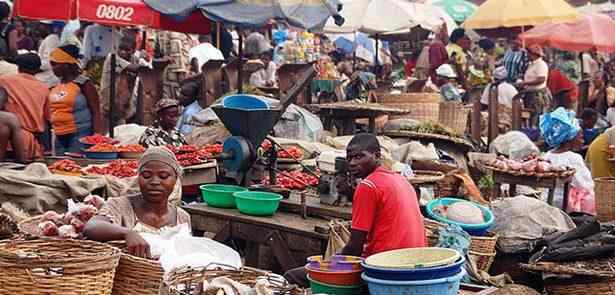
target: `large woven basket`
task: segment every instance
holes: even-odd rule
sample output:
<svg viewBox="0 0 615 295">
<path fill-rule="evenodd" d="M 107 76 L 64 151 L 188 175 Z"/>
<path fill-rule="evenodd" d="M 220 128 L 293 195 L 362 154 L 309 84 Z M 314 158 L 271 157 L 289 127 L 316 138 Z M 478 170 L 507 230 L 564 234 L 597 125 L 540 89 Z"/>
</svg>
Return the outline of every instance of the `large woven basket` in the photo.
<svg viewBox="0 0 615 295">
<path fill-rule="evenodd" d="M 389 119 L 412 119 L 423 122 L 428 121 L 437 122 L 439 118 L 440 104 L 440 98 L 438 93 L 404 93 L 402 94 L 384 94 L 378 96 L 378 103 L 390 107 L 397 108 L 409 111 L 407 114 L 401 115 L 390 116 Z"/>
<path fill-rule="evenodd" d="M 615 220 L 615 178 L 609 177 L 611 178 L 598 178 L 594 180 L 595 184 L 596 209 L 597 213 L 597 218 L 602 222 L 606 222 L 610 221 Z"/>
<path fill-rule="evenodd" d="M 475 252 L 470 250 L 468 253 L 476 262 L 478 270 L 485 271 L 483 272 L 487 272 L 490 270 L 491 266 L 493 263 L 497 254 L 496 252 L 490 253 L 479 252 Z"/>
<path fill-rule="evenodd" d="M 173 271 L 169 276 L 165 283 L 168 288 L 170 295 L 182 295 L 205 294 L 201 292 L 204 282 L 211 282 L 211 280 L 222 277 L 228 278 L 232 280 L 250 287 L 254 287 L 257 281 L 263 279 L 269 283 L 269 289 L 273 290 L 275 294 L 282 294 L 295 295 L 304 294 L 303 290 L 294 285 L 289 285 L 283 277 L 260 270 L 246 267 L 239 269 L 227 266 L 216 265 L 212 267 L 211 265 L 207 267 L 195 268 L 188 267 Z"/>
<path fill-rule="evenodd" d="M 549 281 L 545 283 L 545 287 L 549 295 L 591 295 L 595 294 L 606 295 L 615 295 L 615 278 L 609 279 L 583 280 L 578 277 L 574 277 L 570 279 Z"/>
<path fill-rule="evenodd" d="M 496 247 L 498 236 L 492 233 L 488 233 L 487 236 L 472 236 L 469 250 L 474 252 L 481 253 L 496 253 Z"/>
<path fill-rule="evenodd" d="M 0 243 L 0 294 L 38 295 L 43 294 L 79 294 L 106 295 L 111 294 L 115 272 L 120 256 L 120 251 L 116 248 L 100 243 L 89 241 L 50 239 L 41 239 L 37 240 L 10 240 Z"/>
<path fill-rule="evenodd" d="M 159 294 L 162 287 L 162 283 L 164 272 L 159 262 L 138 257 L 125 253 L 126 247 L 125 242 L 110 242 L 111 245 L 119 248 L 122 252 L 116 272 L 112 294 L 117 295 L 136 295 Z"/>
<path fill-rule="evenodd" d="M 461 103 L 455 102 L 441 102 L 439 106 L 439 111 L 438 122 L 441 124 L 454 130 L 461 135 L 465 134 L 468 124 L 468 120 L 469 114 L 471 110 L 471 106 L 467 106 Z"/>
</svg>

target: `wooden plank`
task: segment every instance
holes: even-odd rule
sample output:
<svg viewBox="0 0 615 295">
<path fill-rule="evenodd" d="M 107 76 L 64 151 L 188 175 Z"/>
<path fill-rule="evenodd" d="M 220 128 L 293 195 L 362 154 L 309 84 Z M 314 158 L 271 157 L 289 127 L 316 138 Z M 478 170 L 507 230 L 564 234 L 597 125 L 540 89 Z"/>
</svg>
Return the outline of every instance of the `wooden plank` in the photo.
<svg viewBox="0 0 615 295">
<path fill-rule="evenodd" d="M 308 216 L 318 217 L 325 219 L 333 218 L 338 219 L 351 220 L 352 216 L 352 207 L 344 207 L 332 206 L 321 204 L 319 198 L 307 197 L 306 202 Z M 290 198 L 280 201 L 280 210 L 286 212 L 297 213 L 301 213 L 301 203 L 300 196 L 296 194 L 291 194 Z"/>
<path fill-rule="evenodd" d="M 276 258 L 281 267 L 283 272 L 285 272 L 293 268 L 300 266 L 296 261 L 291 253 L 289 248 L 286 242 L 282 237 L 278 231 L 274 231 L 271 237 L 270 237 L 268 245 L 271 247 L 273 254 Z"/>
</svg>

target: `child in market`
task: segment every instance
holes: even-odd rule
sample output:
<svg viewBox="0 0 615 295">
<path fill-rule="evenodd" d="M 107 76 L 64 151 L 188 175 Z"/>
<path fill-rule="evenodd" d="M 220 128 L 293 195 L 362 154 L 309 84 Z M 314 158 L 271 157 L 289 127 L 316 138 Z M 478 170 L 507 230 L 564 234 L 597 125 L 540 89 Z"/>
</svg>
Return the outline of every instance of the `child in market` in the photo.
<svg viewBox="0 0 615 295">
<path fill-rule="evenodd" d="M 438 84 L 442 85 L 440 88 L 440 93 L 443 101 L 447 102 L 452 101 L 461 102 L 463 95 L 461 90 L 455 86 L 454 81 L 456 80 L 457 76 L 451 65 L 447 64 L 444 64 L 436 69 L 436 77 L 440 80 Z"/>
</svg>

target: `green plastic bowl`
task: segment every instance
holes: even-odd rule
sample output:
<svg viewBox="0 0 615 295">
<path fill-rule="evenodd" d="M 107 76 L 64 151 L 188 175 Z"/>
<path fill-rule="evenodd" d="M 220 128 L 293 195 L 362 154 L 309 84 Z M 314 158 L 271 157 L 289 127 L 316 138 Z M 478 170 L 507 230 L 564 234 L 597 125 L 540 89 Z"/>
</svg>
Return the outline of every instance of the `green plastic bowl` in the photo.
<svg viewBox="0 0 615 295">
<path fill-rule="evenodd" d="M 212 207 L 221 208 L 236 208 L 236 204 L 235 200 L 234 193 L 248 190 L 246 188 L 237 186 L 230 185 L 210 184 L 200 185 L 201 194 L 204 202 L 208 205 Z"/>
<path fill-rule="evenodd" d="M 347 286 L 339 286 L 328 284 L 322 283 L 314 280 L 308 275 L 307 277 L 310 282 L 310 287 L 313 294 L 320 294 L 343 295 L 351 295 L 360 294 L 361 289 L 363 285 Z"/>
<path fill-rule="evenodd" d="M 234 194 L 237 207 L 241 213 L 248 215 L 259 216 L 270 216 L 274 214 L 277 210 L 282 196 L 279 194 L 267 192 L 251 191 L 244 191 L 240 192 L 237 192 Z"/>
</svg>

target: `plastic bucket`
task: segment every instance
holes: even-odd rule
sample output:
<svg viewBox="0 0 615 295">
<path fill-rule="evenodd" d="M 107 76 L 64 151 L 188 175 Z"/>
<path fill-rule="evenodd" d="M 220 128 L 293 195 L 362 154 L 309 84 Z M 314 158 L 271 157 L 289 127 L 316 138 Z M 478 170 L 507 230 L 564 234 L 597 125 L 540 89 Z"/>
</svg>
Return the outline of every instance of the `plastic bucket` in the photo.
<svg viewBox="0 0 615 295">
<path fill-rule="evenodd" d="M 236 203 L 234 193 L 242 191 L 247 191 L 247 188 L 237 186 L 229 185 L 211 184 L 201 185 L 200 187 L 202 198 L 204 202 L 208 205 L 212 207 L 221 208 L 236 208 Z"/>
<path fill-rule="evenodd" d="M 274 215 L 278 208 L 280 200 L 284 197 L 278 194 L 266 192 L 250 191 L 242 191 L 234 193 L 235 200 L 237 207 L 242 214 L 257 216 L 270 216 Z"/>
<path fill-rule="evenodd" d="M 222 106 L 226 108 L 230 108 L 246 110 L 261 110 L 270 108 L 269 104 L 263 99 L 261 97 L 252 95 L 247 95 L 231 95 L 224 98 L 223 97 Z"/>
<path fill-rule="evenodd" d="M 368 283 L 369 293 L 372 295 L 396 295 L 401 294 L 424 295 L 457 295 L 459 290 L 461 278 L 466 274 L 465 270 L 462 270 L 461 272 L 454 276 L 439 279 L 415 281 L 395 281 L 376 279 L 370 277 L 365 274 L 362 275 L 363 280 Z"/>
<path fill-rule="evenodd" d="M 376 279 L 391 280 L 389 281 L 431 280 L 445 278 L 453 276 L 461 272 L 462 268 L 466 261 L 462 255 L 455 263 L 447 265 L 441 266 L 410 269 L 396 269 L 376 267 L 361 263 L 365 274 L 370 277 Z"/>
<path fill-rule="evenodd" d="M 341 295 L 354 295 L 359 294 L 362 287 L 362 285 L 350 286 L 343 286 L 328 284 L 316 281 L 308 275 L 307 277 L 310 283 L 310 287 L 313 294 L 318 294 Z"/>
</svg>

